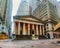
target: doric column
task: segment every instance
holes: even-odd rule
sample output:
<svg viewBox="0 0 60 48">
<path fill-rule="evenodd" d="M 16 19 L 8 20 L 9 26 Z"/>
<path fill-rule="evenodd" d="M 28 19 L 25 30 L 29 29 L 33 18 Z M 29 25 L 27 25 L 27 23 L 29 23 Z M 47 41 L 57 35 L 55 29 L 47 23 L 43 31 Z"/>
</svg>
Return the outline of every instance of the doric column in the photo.
<svg viewBox="0 0 60 48">
<path fill-rule="evenodd" d="M 16 34 L 16 25 L 14 21 L 14 28 L 13 26 L 14 29 L 13 34 Z"/>
<path fill-rule="evenodd" d="M 42 35 L 42 31 L 41 26 L 40 24 L 40 35 Z"/>
<path fill-rule="evenodd" d="M 17 36 L 18 34 L 18 33 L 17 30 L 18 32 L 16 22 L 14 22 L 14 31 Z"/>
<path fill-rule="evenodd" d="M 38 36 L 38 25 L 36 25 L 36 30 Z"/>
<path fill-rule="evenodd" d="M 34 31 L 34 35 L 35 33 L 34 24 L 32 24 L 32 28 Z"/>
<path fill-rule="evenodd" d="M 18 35 L 20 35 L 20 21 L 18 24 Z"/>
<path fill-rule="evenodd" d="M 43 36 L 44 34 L 44 24 L 43 26 Z"/>
<path fill-rule="evenodd" d="M 25 23 L 23 23 L 23 35 L 26 35 L 25 27 Z"/>
<path fill-rule="evenodd" d="M 34 25 L 33 23 L 32 28 L 34 31 Z"/>
<path fill-rule="evenodd" d="M 30 24 L 28 24 L 28 35 L 30 35 Z"/>
</svg>

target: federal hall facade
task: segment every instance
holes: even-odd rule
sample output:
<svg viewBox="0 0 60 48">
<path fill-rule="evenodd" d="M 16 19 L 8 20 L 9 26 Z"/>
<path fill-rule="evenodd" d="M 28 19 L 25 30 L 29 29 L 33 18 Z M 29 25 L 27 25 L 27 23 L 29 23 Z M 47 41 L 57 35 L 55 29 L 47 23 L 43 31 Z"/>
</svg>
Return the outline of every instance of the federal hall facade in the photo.
<svg viewBox="0 0 60 48">
<path fill-rule="evenodd" d="M 19 16 L 16 18 L 14 18 L 15 33 L 18 35 L 31 35 L 31 30 L 30 32 L 31 29 L 34 30 L 34 34 L 37 35 L 44 35 L 44 25 L 41 20 L 38 19 L 30 15 L 31 16 Z"/>
</svg>

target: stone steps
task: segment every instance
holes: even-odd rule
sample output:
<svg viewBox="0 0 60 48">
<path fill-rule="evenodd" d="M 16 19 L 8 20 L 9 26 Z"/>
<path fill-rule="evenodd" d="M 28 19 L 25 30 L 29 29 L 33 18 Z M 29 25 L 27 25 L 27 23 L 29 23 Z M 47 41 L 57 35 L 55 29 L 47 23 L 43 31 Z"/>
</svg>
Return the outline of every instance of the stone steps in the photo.
<svg viewBox="0 0 60 48">
<path fill-rule="evenodd" d="M 16 40 L 32 40 L 32 36 L 28 35 L 16 35 L 15 41 Z M 38 39 L 48 39 L 44 36 L 40 35 L 36 37 L 38 37 Z"/>
<path fill-rule="evenodd" d="M 41 35 L 40 34 L 38 38 L 41 39 L 47 39 L 45 36 Z"/>
<path fill-rule="evenodd" d="M 16 39 L 14 40 L 31 40 L 31 36 L 27 35 L 16 35 Z"/>
</svg>

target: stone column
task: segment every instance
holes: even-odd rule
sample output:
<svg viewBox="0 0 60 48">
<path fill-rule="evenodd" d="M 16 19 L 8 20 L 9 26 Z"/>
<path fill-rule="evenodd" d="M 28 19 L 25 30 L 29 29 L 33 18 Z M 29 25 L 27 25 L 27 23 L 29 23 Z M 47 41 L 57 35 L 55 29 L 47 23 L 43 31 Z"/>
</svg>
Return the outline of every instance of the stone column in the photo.
<svg viewBox="0 0 60 48">
<path fill-rule="evenodd" d="M 42 31 L 41 26 L 40 24 L 40 35 L 42 35 Z"/>
<path fill-rule="evenodd" d="M 20 35 L 20 21 L 18 24 L 18 35 Z"/>
<path fill-rule="evenodd" d="M 23 35 L 26 35 L 25 27 L 25 23 L 23 23 Z"/>
<path fill-rule="evenodd" d="M 36 25 L 36 30 L 38 36 L 38 25 Z"/>
<path fill-rule="evenodd" d="M 28 35 L 30 35 L 30 24 L 28 24 Z"/>
<path fill-rule="evenodd" d="M 34 34 L 35 34 L 34 25 L 33 23 L 32 28 L 34 30 Z"/>
<path fill-rule="evenodd" d="M 16 25 L 14 21 L 14 28 L 13 26 L 14 29 L 13 34 L 16 34 Z"/>
<path fill-rule="evenodd" d="M 18 33 L 17 30 L 18 32 L 17 27 L 15 21 L 14 24 L 14 31 L 17 36 L 18 34 Z"/>
<path fill-rule="evenodd" d="M 44 24 L 43 26 L 43 36 L 44 34 Z"/>
<path fill-rule="evenodd" d="M 34 25 L 33 23 L 32 28 L 34 31 Z"/>
</svg>

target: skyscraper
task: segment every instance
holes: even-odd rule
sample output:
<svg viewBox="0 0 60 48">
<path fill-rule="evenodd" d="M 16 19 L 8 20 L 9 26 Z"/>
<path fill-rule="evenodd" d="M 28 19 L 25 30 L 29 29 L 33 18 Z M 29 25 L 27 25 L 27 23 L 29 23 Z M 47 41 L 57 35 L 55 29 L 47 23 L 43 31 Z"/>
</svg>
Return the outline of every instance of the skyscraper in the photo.
<svg viewBox="0 0 60 48">
<path fill-rule="evenodd" d="M 31 9 L 33 15 L 35 10 L 38 6 L 39 6 L 42 0 L 30 0 L 30 3 L 29 3 L 32 10 Z"/>
<path fill-rule="evenodd" d="M 30 11 L 29 8 L 29 4 L 26 0 L 22 0 L 18 8 L 17 14 L 15 15 L 29 15 L 30 14 L 29 11 Z"/>
<path fill-rule="evenodd" d="M 5 30 L 8 33 L 9 32 L 9 29 L 11 30 L 11 27 L 12 27 L 11 17 L 12 17 L 12 0 L 0 0 L 0 13 L 1 15 L 0 16 L 2 18 L 2 26 L 4 27 L 4 29 L 7 29 Z M 7 30 L 7 31 L 6 30 Z"/>
<path fill-rule="evenodd" d="M 12 32 L 12 16 L 13 18 L 12 13 L 12 0 L 8 0 L 7 2 L 7 6 L 6 15 L 6 25 L 10 33 L 11 36 L 12 34 L 11 35 Z"/>
<path fill-rule="evenodd" d="M 51 38 L 53 38 L 53 34 L 54 28 L 53 28 L 57 23 L 59 21 L 57 12 L 57 8 L 55 2 L 55 0 L 42 0 L 41 5 L 40 3 L 39 7 L 36 8 L 34 12 L 34 16 L 38 17 L 39 18 L 43 21 L 44 21 L 45 28 L 45 32 L 46 34 L 50 34 Z M 38 12 L 38 13 L 37 14 L 37 12 Z"/>
<path fill-rule="evenodd" d="M 3 39 L 4 39 L 3 36 L 6 38 L 8 34 L 8 30 L 6 26 L 6 16 L 7 4 L 7 0 L 0 0 L 0 38 Z M 3 35 L 3 33 L 4 33 L 4 34 Z M 2 34 L 2 35 L 1 36 L 1 34 Z M 5 37 L 5 35 L 6 35 L 6 36 Z"/>
<path fill-rule="evenodd" d="M 60 19 L 60 6 L 59 1 L 55 0 L 56 8 L 57 6 L 57 12 Z"/>
<path fill-rule="evenodd" d="M 0 11 L 1 17 L 4 21 L 3 20 L 4 23 L 2 24 L 5 24 L 6 13 L 7 5 L 7 0 L 0 0 Z"/>
</svg>

